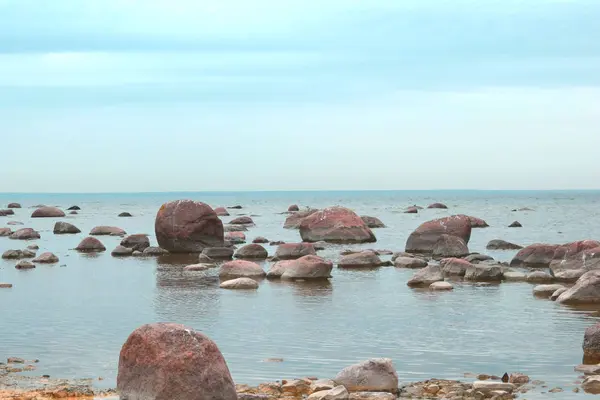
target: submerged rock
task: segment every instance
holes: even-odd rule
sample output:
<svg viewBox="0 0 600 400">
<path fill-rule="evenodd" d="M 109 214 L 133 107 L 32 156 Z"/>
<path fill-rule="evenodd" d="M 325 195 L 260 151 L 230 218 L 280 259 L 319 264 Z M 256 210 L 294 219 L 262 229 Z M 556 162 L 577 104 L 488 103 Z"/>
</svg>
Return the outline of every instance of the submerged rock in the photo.
<svg viewBox="0 0 600 400">
<path fill-rule="evenodd" d="M 446 209 L 448 208 L 445 204 L 441 203 L 437 202 L 439 203 L 434 203 L 429 205 L 427 208 L 430 209 Z"/>
<path fill-rule="evenodd" d="M 386 227 L 384 223 L 379 219 L 375 217 L 369 216 L 361 216 L 361 218 L 368 228 L 373 228 L 371 229 L 380 228 L 384 228 Z"/>
<path fill-rule="evenodd" d="M 442 235 L 447 235 L 456 236 L 462 239 L 468 245 L 471 233 L 471 223 L 468 217 L 463 215 L 457 215 L 429 221 L 422 224 L 414 231 L 410 235 L 406 243 L 406 251 L 410 253 L 432 253 L 435 246 Z"/>
<path fill-rule="evenodd" d="M 123 245 L 118 245 L 111 253 L 112 256 L 117 257 L 123 257 L 130 256 L 132 255 L 134 250 L 131 248 L 124 247 Z"/>
<path fill-rule="evenodd" d="M 251 217 L 245 216 L 240 217 L 236 218 L 229 222 L 230 225 L 253 225 L 254 223 L 253 219 Z"/>
<path fill-rule="evenodd" d="M 119 214 L 118 217 L 132 217 L 132 214 L 128 212 L 123 212 Z"/>
<path fill-rule="evenodd" d="M 82 231 L 72 224 L 66 222 L 60 221 L 55 223 L 53 230 L 54 235 L 55 234 L 76 234 L 81 232 Z"/>
<path fill-rule="evenodd" d="M 355 243 L 376 242 L 375 236 L 358 215 L 351 210 L 341 207 L 331 207 L 315 213 L 303 219 L 300 225 L 300 234 L 304 242 L 311 242 L 324 241 L 330 243 Z"/>
<path fill-rule="evenodd" d="M 239 278 L 226 281 L 220 284 L 220 288 L 225 289 L 258 289 L 258 284 L 254 279 L 247 278 L 241 277 L 243 278 Z"/>
<path fill-rule="evenodd" d="M 65 213 L 61 210 L 55 207 L 42 207 L 37 209 L 32 213 L 31 218 L 50 218 L 65 217 Z"/>
<path fill-rule="evenodd" d="M 41 238 L 40 233 L 31 228 L 22 228 L 12 233 L 9 237 L 10 239 L 19 240 L 26 240 L 39 239 Z"/>
<path fill-rule="evenodd" d="M 172 253 L 198 253 L 209 247 L 218 247 L 224 245 L 224 236 L 223 223 L 211 207 L 204 203 L 188 200 L 178 200 L 163 204 L 157 214 L 155 221 L 155 231 L 157 240 L 160 247 Z"/>
<path fill-rule="evenodd" d="M 253 262 L 242 260 L 235 260 L 224 263 L 220 268 L 219 273 L 220 278 L 233 278 L 242 277 L 261 278 L 266 276 L 266 274 L 260 265 Z"/>
<path fill-rule="evenodd" d="M 405 209 L 404 213 L 411 214 L 417 214 L 419 209 L 417 207 L 413 206 L 406 208 L 406 211 Z"/>
<path fill-rule="evenodd" d="M 133 332 L 122 347 L 120 354 L 117 381 L 117 388 L 121 397 L 131 400 L 144 400 L 148 399 L 159 400 L 237 400 L 235 386 L 224 358 L 215 343 L 203 334 L 191 328 L 176 324 L 157 323 L 142 326 Z"/>
<path fill-rule="evenodd" d="M 224 232 L 243 232 L 248 231 L 248 228 L 245 226 L 247 225 L 224 225 Z"/>
<path fill-rule="evenodd" d="M 95 237 L 87 237 L 80 242 L 80 244 L 74 249 L 80 252 L 102 252 L 106 250 L 105 246 Z"/>
<path fill-rule="evenodd" d="M 343 385 L 348 391 L 353 392 L 372 391 L 398 393 L 398 376 L 391 359 L 383 358 L 378 359 L 371 359 L 345 368 L 337 374 L 334 380 L 338 385 Z"/>
<path fill-rule="evenodd" d="M 110 226 L 96 226 L 90 231 L 89 235 L 94 236 L 103 236 L 101 235 L 109 236 L 107 235 L 114 236 L 123 236 L 127 233 L 124 230 L 118 227 Z"/>
<path fill-rule="evenodd" d="M 410 287 L 427 287 L 433 283 L 444 280 L 444 279 L 440 265 L 428 265 L 428 266 L 420 270 L 416 273 L 413 276 L 406 284 Z"/>
<path fill-rule="evenodd" d="M 127 248 L 131 248 L 134 251 L 141 251 L 143 252 L 146 248 L 150 247 L 150 242 L 147 234 L 133 234 L 124 238 L 120 243 L 120 245 Z"/>
<path fill-rule="evenodd" d="M 17 269 L 31 269 L 35 268 L 35 265 L 28 261 L 22 260 L 15 265 L 16 270 Z"/>
<path fill-rule="evenodd" d="M 285 267 L 281 276 L 282 279 L 297 280 L 327 279 L 331 277 L 331 272 L 333 268 L 333 264 L 329 261 L 315 255 L 307 255 L 295 260 L 291 260 Z"/>
<path fill-rule="evenodd" d="M 10 250 L 6 250 L 2 255 L 2 259 L 18 259 L 25 258 L 23 255 L 23 251 L 18 249 L 12 249 Z"/>
<path fill-rule="evenodd" d="M 36 258 L 32 260 L 35 263 L 42 263 L 46 264 L 57 263 L 59 262 L 59 258 L 54 254 L 50 252 L 45 252 Z"/>
<path fill-rule="evenodd" d="M 249 244 L 244 246 L 238 250 L 235 254 L 235 258 L 248 259 L 265 259 L 268 257 L 268 253 L 266 249 L 262 245 L 258 244 Z"/>
<path fill-rule="evenodd" d="M 234 256 L 234 252 L 233 248 L 227 247 L 212 247 L 210 248 L 205 248 L 202 253 L 203 254 L 213 259 L 217 259 L 221 260 L 226 259 L 230 259 Z"/>
<path fill-rule="evenodd" d="M 316 251 L 312 243 L 286 243 L 278 246 L 277 251 L 276 249 L 275 257 L 280 260 L 284 260 L 297 259 L 307 255 L 316 255 Z"/>
<path fill-rule="evenodd" d="M 523 247 L 517 244 L 498 239 L 494 239 L 496 240 L 492 240 L 487 244 L 486 248 L 489 250 L 515 250 L 522 249 Z"/>
</svg>

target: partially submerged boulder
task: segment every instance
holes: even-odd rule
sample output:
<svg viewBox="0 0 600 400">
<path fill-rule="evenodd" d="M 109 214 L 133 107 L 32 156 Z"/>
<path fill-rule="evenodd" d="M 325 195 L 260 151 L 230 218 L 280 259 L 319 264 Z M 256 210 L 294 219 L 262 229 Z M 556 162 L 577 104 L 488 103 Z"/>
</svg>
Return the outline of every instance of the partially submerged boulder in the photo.
<svg viewBox="0 0 600 400">
<path fill-rule="evenodd" d="M 66 222 L 61 221 L 57 222 L 56 222 L 52 232 L 55 234 L 76 234 L 81 232 L 81 230 L 72 224 Z"/>
<path fill-rule="evenodd" d="M 407 241 L 406 246 L 406 251 L 410 253 L 432 253 L 436 244 L 442 235 L 446 235 L 455 236 L 461 238 L 468 245 L 471 233 L 471 221 L 466 215 L 455 215 L 454 216 L 446 217 L 426 222 L 420 225 L 416 230 L 412 232 Z"/>
<path fill-rule="evenodd" d="M 63 211 L 56 207 L 52 207 L 46 206 L 47 207 L 42 207 L 37 209 L 32 213 L 31 218 L 54 218 L 65 217 L 65 213 Z"/>
<path fill-rule="evenodd" d="M 383 264 L 381 260 L 378 255 L 374 251 L 366 250 L 361 252 L 357 253 L 350 254 L 342 257 L 338 264 L 338 268 L 369 268 L 378 267 Z"/>
<path fill-rule="evenodd" d="M 486 248 L 489 250 L 518 250 L 523 248 L 522 246 L 513 243 L 498 239 L 494 239 L 496 240 L 492 240 L 487 244 Z"/>
<path fill-rule="evenodd" d="M 80 252 L 102 252 L 106 250 L 106 248 L 97 238 L 89 236 L 84 239 L 80 242 L 80 244 L 74 249 Z"/>
<path fill-rule="evenodd" d="M 320 211 L 319 211 L 303 219 L 300 225 L 300 234 L 304 242 L 311 242 L 324 241 L 330 243 L 355 243 L 376 242 L 375 236 L 358 215 L 351 210 L 341 207 L 331 207 Z"/>
<path fill-rule="evenodd" d="M 40 237 L 40 233 L 31 228 L 22 228 L 12 233 L 9 237 L 10 239 L 19 240 L 25 240 L 40 239 L 41 235 Z"/>
<path fill-rule="evenodd" d="M 150 246 L 150 247 L 145 248 L 142 253 L 145 256 L 159 256 L 169 254 L 169 251 L 166 250 L 162 248 L 154 246 Z"/>
<path fill-rule="evenodd" d="M 217 207 L 219 208 L 215 208 L 214 210 L 217 216 L 229 216 L 230 214 L 225 207 Z"/>
<path fill-rule="evenodd" d="M 581 276 L 577 281 L 574 286 L 570 288 L 559 296 L 557 300 L 558 303 L 571 304 L 575 305 L 580 304 L 596 304 L 600 303 L 600 271 L 596 270 L 594 271 L 590 271 Z"/>
<path fill-rule="evenodd" d="M 374 229 L 379 228 L 385 228 L 386 226 L 380 219 L 375 217 L 369 216 L 361 216 L 361 218 L 368 228 Z"/>
<path fill-rule="evenodd" d="M 124 238 L 120 243 L 121 246 L 132 249 L 134 251 L 139 251 L 143 252 L 146 248 L 150 247 L 150 242 L 147 234 L 133 234 Z"/>
<path fill-rule="evenodd" d="M 444 280 L 444 279 L 440 265 L 428 265 L 428 266 L 416 272 L 413 276 L 406 284 L 410 287 L 427 287 L 433 283 Z"/>
<path fill-rule="evenodd" d="M 209 248 L 205 248 L 201 253 L 213 259 L 223 260 L 232 258 L 234 254 L 233 248 L 229 247 L 213 247 Z"/>
<path fill-rule="evenodd" d="M 419 209 L 417 207 L 413 206 L 406 208 L 406 211 L 405 209 L 404 213 L 411 214 L 417 214 Z"/>
<path fill-rule="evenodd" d="M 448 208 L 445 204 L 437 202 L 432 204 L 431 204 L 426 208 L 431 209 L 446 209 Z"/>
<path fill-rule="evenodd" d="M 288 216 L 285 221 L 283 227 L 286 229 L 299 229 L 301 223 L 303 219 L 319 211 L 315 209 L 310 209 L 308 210 L 295 212 Z"/>
<path fill-rule="evenodd" d="M 243 289 L 247 290 L 249 289 L 253 290 L 254 289 L 258 289 L 258 283 L 254 280 L 249 278 L 241 277 L 243 278 L 238 278 L 226 281 L 220 284 L 220 288 L 225 289 Z"/>
<path fill-rule="evenodd" d="M 203 334 L 183 325 L 173 324 L 157 323 L 142 326 L 131 334 L 121 349 L 119 363 L 117 381 L 117 389 L 121 397 L 130 400 L 237 400 L 235 386 L 224 358 L 215 343 Z"/>
<path fill-rule="evenodd" d="M 339 385 L 343 385 L 349 392 L 359 392 L 366 391 L 398 393 L 398 376 L 391 359 L 383 358 L 367 360 L 347 367 L 338 373 L 334 380 Z"/>
<path fill-rule="evenodd" d="M 426 267 L 428 265 L 427 261 L 420 258 L 412 257 L 398 257 L 393 261 L 395 267 L 401 268 L 418 269 Z"/>
<path fill-rule="evenodd" d="M 520 222 L 516 221 L 513 222 L 507 227 L 512 228 L 518 228 L 522 227 L 522 224 Z"/>
<path fill-rule="evenodd" d="M 111 253 L 112 256 L 117 257 L 123 257 L 130 256 L 132 255 L 134 250 L 131 248 L 124 247 L 123 245 L 118 245 Z"/>
<path fill-rule="evenodd" d="M 9 209 L 19 209 L 21 208 L 21 204 L 17 203 L 12 202 L 14 203 L 9 203 L 7 207 Z"/>
<path fill-rule="evenodd" d="M 32 260 L 32 262 L 37 263 L 50 264 L 59 262 L 59 258 L 54 254 L 51 252 L 44 252 L 36 258 Z"/>
<path fill-rule="evenodd" d="M 235 254 L 235 258 L 250 259 L 265 259 L 268 257 L 268 253 L 266 249 L 262 245 L 252 243 L 254 244 L 249 244 L 244 246 L 238 250 Z"/>
<path fill-rule="evenodd" d="M 211 207 L 204 203 L 188 200 L 178 200 L 163 204 L 157 214 L 155 222 L 156 237 L 160 247 L 172 253 L 199 253 L 208 247 L 223 247 L 224 241 L 223 223 Z"/>
<path fill-rule="evenodd" d="M 510 263 L 510 267 L 535 268 L 548 268 L 553 258 L 557 245 L 536 243 L 525 247 L 517 253 Z"/>
<path fill-rule="evenodd" d="M 466 269 L 464 279 L 469 281 L 482 282 L 500 282 L 503 278 L 503 273 L 501 267 L 497 265 L 477 264 L 473 264 Z"/>
<path fill-rule="evenodd" d="M 312 243 L 286 243 L 278 246 L 277 251 L 276 249 L 275 257 L 280 260 L 284 260 L 297 259 L 304 256 L 309 255 L 316 255 L 316 251 Z"/>
<path fill-rule="evenodd" d="M 244 233 L 240 231 L 234 231 L 232 232 L 227 232 L 225 235 L 225 240 L 227 240 L 235 244 L 241 244 L 246 242 L 246 237 Z"/>
<path fill-rule="evenodd" d="M 119 214 L 118 217 L 132 217 L 132 214 L 128 212 L 123 212 Z"/>
<path fill-rule="evenodd" d="M 550 283 L 554 281 L 554 277 L 546 272 L 544 271 L 535 271 L 528 274 L 526 280 L 530 283 Z"/>
<path fill-rule="evenodd" d="M 251 217 L 247 216 L 242 216 L 237 218 L 236 218 L 229 222 L 230 225 L 253 225 L 254 223 L 253 219 Z"/>
<path fill-rule="evenodd" d="M 17 269 L 31 269 L 35 268 L 35 265 L 28 261 L 22 260 L 15 265 L 16 270 Z"/>
<path fill-rule="evenodd" d="M 122 229 L 118 227 L 110 226 L 96 226 L 90 231 L 89 235 L 92 236 L 123 236 L 127 233 Z"/>
<path fill-rule="evenodd" d="M 220 266 L 219 275 L 222 279 L 227 278 L 247 277 L 252 278 L 263 278 L 266 274 L 260 265 L 253 262 L 242 260 L 235 260 L 224 263 L 221 267 Z"/>
<path fill-rule="evenodd" d="M 290 212 L 295 212 L 299 211 L 299 206 L 295 204 L 289 206 L 287 211 Z"/>
</svg>

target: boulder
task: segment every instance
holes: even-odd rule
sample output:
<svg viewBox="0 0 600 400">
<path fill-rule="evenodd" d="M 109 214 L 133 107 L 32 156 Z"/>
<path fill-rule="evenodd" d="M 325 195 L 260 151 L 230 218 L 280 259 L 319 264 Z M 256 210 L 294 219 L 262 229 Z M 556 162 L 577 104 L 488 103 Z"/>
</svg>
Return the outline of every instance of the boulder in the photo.
<svg viewBox="0 0 600 400">
<path fill-rule="evenodd" d="M 554 278 L 554 277 L 546 272 L 542 271 L 535 271 L 528 274 L 527 273 L 526 281 L 530 283 L 549 283 L 553 282 Z"/>
<path fill-rule="evenodd" d="M 94 236 L 103 236 L 101 235 L 108 236 L 106 235 L 115 236 L 123 236 L 127 233 L 122 229 L 117 227 L 111 226 L 96 226 L 90 231 L 89 235 Z"/>
<path fill-rule="evenodd" d="M 430 290 L 439 291 L 446 291 L 453 290 L 454 286 L 451 283 L 442 281 L 438 281 L 431 284 L 429 287 Z"/>
<path fill-rule="evenodd" d="M 252 225 L 255 223 L 254 222 L 251 217 L 246 216 L 242 216 L 237 218 L 236 218 L 229 222 L 230 225 Z"/>
<path fill-rule="evenodd" d="M 372 359 L 344 368 L 333 380 L 339 385 L 343 385 L 348 391 L 353 392 L 371 391 L 397 393 L 398 391 L 398 376 L 394 367 L 391 359 L 382 358 L 378 359 Z"/>
<path fill-rule="evenodd" d="M 413 214 L 417 214 L 418 212 L 418 208 L 414 206 L 412 206 L 405 209 L 404 213 Z"/>
<path fill-rule="evenodd" d="M 224 232 L 243 232 L 248 231 L 248 228 L 244 225 L 224 225 Z"/>
<path fill-rule="evenodd" d="M 225 289 L 258 289 L 258 283 L 254 280 L 249 278 L 241 277 L 243 278 L 238 278 L 226 281 L 220 284 L 220 288 Z"/>
<path fill-rule="evenodd" d="M 12 250 L 6 250 L 2 255 L 2 259 L 17 259 L 26 258 L 24 255 L 22 250 L 14 249 L 10 249 Z"/>
<path fill-rule="evenodd" d="M 65 217 L 65 213 L 61 210 L 58 208 L 45 206 L 47 207 L 42 207 L 37 209 L 32 213 L 31 218 L 56 218 Z"/>
<path fill-rule="evenodd" d="M 118 245 L 111 253 L 112 256 L 116 257 L 120 257 L 131 256 L 133 253 L 134 249 L 125 247 L 122 245 Z"/>
<path fill-rule="evenodd" d="M 229 216 L 230 214 L 227 210 L 226 208 L 222 207 L 217 207 L 219 208 L 215 208 L 214 210 L 217 216 Z"/>
<path fill-rule="evenodd" d="M 299 206 L 295 204 L 288 206 L 288 212 L 295 212 L 299 211 Z"/>
<path fill-rule="evenodd" d="M 366 225 L 360 217 L 352 211 L 346 208 L 340 207 L 330 207 L 310 215 L 302 220 L 300 227 L 300 234 L 304 242 L 311 242 L 324 241 L 330 243 L 356 243 L 375 242 L 376 239 L 372 231 Z"/>
<path fill-rule="evenodd" d="M 415 273 L 407 283 L 408 287 L 426 287 L 430 286 L 433 282 L 443 281 L 444 279 L 440 265 L 429 265 Z"/>
<path fill-rule="evenodd" d="M 311 394 L 308 398 L 308 400 L 349 400 L 349 392 L 344 386 L 340 385 L 328 390 L 321 391 Z"/>
<path fill-rule="evenodd" d="M 235 278 L 240 277 L 261 278 L 266 275 L 264 271 L 261 266 L 253 262 L 242 260 L 235 260 L 224 263 L 220 268 L 219 273 L 220 278 Z"/>
<path fill-rule="evenodd" d="M 215 267 L 214 264 L 210 264 L 198 263 L 199 264 L 195 264 L 189 265 L 184 267 L 183 271 L 194 272 L 198 272 L 207 270 Z"/>
<path fill-rule="evenodd" d="M 22 222 L 18 221 L 10 221 L 6 223 L 8 224 L 7 225 L 11 226 L 24 225 Z"/>
<path fill-rule="evenodd" d="M 157 256 L 169 254 L 169 251 L 166 250 L 159 247 L 154 246 L 150 246 L 150 247 L 145 248 L 142 253 L 145 256 Z"/>
<path fill-rule="evenodd" d="M 24 260 L 20 260 L 15 266 L 16 269 L 31 269 L 35 268 L 35 265 L 30 262 Z"/>
<path fill-rule="evenodd" d="M 552 271 L 555 275 L 563 271 L 578 270 L 582 270 L 587 271 L 595 269 L 600 269 L 600 242 L 593 240 L 583 240 L 558 246 L 556 248 L 549 266 Z"/>
<path fill-rule="evenodd" d="M 498 282 L 503 279 L 503 275 L 501 267 L 497 265 L 477 264 L 473 264 L 466 269 L 464 279 L 469 281 L 482 282 Z"/>
<path fill-rule="evenodd" d="M 567 290 L 567 288 L 566 287 L 562 287 L 553 292 L 551 296 L 550 295 L 550 300 L 554 301 L 557 300 L 559 296 Z"/>
<path fill-rule="evenodd" d="M 375 217 L 369 216 L 361 216 L 361 218 L 368 228 L 374 229 L 377 228 L 385 228 L 386 226 L 381 220 Z"/>
<path fill-rule="evenodd" d="M 475 217 L 469 216 L 468 217 L 471 223 L 471 227 L 474 228 L 485 228 L 489 227 L 489 226 L 485 220 Z"/>
<path fill-rule="evenodd" d="M 374 252 L 369 250 L 366 250 L 359 253 L 356 253 L 344 256 L 341 259 L 338 263 L 338 268 L 370 268 L 382 266 L 382 262 L 378 255 Z"/>
<path fill-rule="evenodd" d="M 81 210 L 81 208 L 79 206 L 75 205 L 70 207 L 66 210 L 72 211 L 75 210 Z"/>
<path fill-rule="evenodd" d="M 20 209 L 21 207 L 22 206 L 18 203 L 9 203 L 7 207 L 9 209 Z"/>
<path fill-rule="evenodd" d="M 534 296 L 541 297 L 549 298 L 553 293 L 562 288 L 565 288 L 561 285 L 557 284 L 541 284 L 543 285 L 538 285 L 533 288 L 533 292 Z"/>
<path fill-rule="evenodd" d="M 600 271 L 590 271 L 581 276 L 577 281 L 574 286 L 570 288 L 559 296 L 557 300 L 558 303 L 571 304 L 595 304 L 600 303 Z"/>
<path fill-rule="evenodd" d="M 312 243 L 286 243 L 278 246 L 277 251 L 276 249 L 275 257 L 280 260 L 284 260 L 297 259 L 306 255 L 316 255 L 316 251 Z"/>
<path fill-rule="evenodd" d="M 260 236 L 253 239 L 252 243 L 264 244 L 269 243 L 269 240 L 263 237 Z"/>
<path fill-rule="evenodd" d="M 456 236 L 462 239 L 468 245 L 471 233 L 471 224 L 469 218 L 463 215 L 456 215 L 454 216 L 446 217 L 426 222 L 420 225 L 416 230 L 412 232 L 407 241 L 406 246 L 406 251 L 410 253 L 432 253 L 435 246 L 442 235 L 447 235 Z"/>
<path fill-rule="evenodd" d="M 132 214 L 128 212 L 123 212 L 119 214 L 118 217 L 132 217 Z"/>
<path fill-rule="evenodd" d="M 435 203 L 431 204 L 426 208 L 431 209 L 446 209 L 448 208 L 445 204 L 441 203 Z"/>
<path fill-rule="evenodd" d="M 295 260 L 290 261 L 285 267 L 281 276 L 282 279 L 299 280 L 327 279 L 331 277 L 331 273 L 333 266 L 331 262 L 315 255 L 307 255 Z"/>
<path fill-rule="evenodd" d="M 503 278 L 505 281 L 520 282 L 524 282 L 527 280 L 527 276 L 525 273 L 514 271 L 505 271 L 503 274 Z"/>
<path fill-rule="evenodd" d="M 226 259 L 230 259 L 233 257 L 234 251 L 232 248 L 228 247 L 213 247 L 209 248 L 205 248 L 201 253 L 213 259 L 219 259 L 221 260 Z"/>
<path fill-rule="evenodd" d="M 188 253 L 201 252 L 208 247 L 219 247 L 224 245 L 224 234 L 222 222 L 211 207 L 204 203 L 188 200 L 178 200 L 163 204 L 157 214 L 155 222 L 155 230 L 158 243 L 160 247 L 172 253 Z"/>
<path fill-rule="evenodd" d="M 597 395 L 600 394 L 600 375 L 592 375 L 585 377 L 585 378 L 582 383 L 582 387 L 585 392 L 591 394 Z"/>
<path fill-rule="evenodd" d="M 121 246 L 132 249 L 134 251 L 139 251 L 143 252 L 146 248 L 150 247 L 150 242 L 147 234 L 134 234 L 126 237 L 120 242 Z"/>
<path fill-rule="evenodd" d="M 272 265 L 266 275 L 268 279 L 274 279 L 281 278 L 285 270 L 290 264 L 294 260 L 286 260 L 282 261 L 279 261 Z"/>
<path fill-rule="evenodd" d="M 527 246 L 519 251 L 510 262 L 510 266 L 514 267 L 531 268 L 548 268 L 553 258 L 557 245 L 543 244 L 538 243 Z"/>
<path fill-rule="evenodd" d="M 48 264 L 57 263 L 59 262 L 59 258 L 54 254 L 50 252 L 44 252 L 36 258 L 32 260 L 35 263 L 39 263 Z"/>
<path fill-rule="evenodd" d="M 120 353 L 117 381 L 117 389 L 121 398 L 131 400 L 237 400 L 235 386 L 224 358 L 215 343 L 203 334 L 191 328 L 177 324 L 155 323 L 140 327 L 131 334 L 123 346 Z"/>
<path fill-rule="evenodd" d="M 105 246 L 95 237 L 87 237 L 83 239 L 75 249 L 80 252 L 102 252 L 106 250 Z"/>
<path fill-rule="evenodd" d="M 518 228 L 522 227 L 522 224 L 520 222 L 516 221 L 513 222 L 509 225 L 507 226 L 510 228 Z"/>
<path fill-rule="evenodd" d="M 448 258 L 441 260 L 440 264 L 442 268 L 442 271 L 445 276 L 454 276 L 463 277 L 466 273 L 467 269 L 473 266 L 470 262 L 464 259 L 456 258 Z"/>
<path fill-rule="evenodd" d="M 475 264 L 486 261 L 493 260 L 493 257 L 486 255 L 477 253 L 473 253 L 463 258 L 467 261 L 471 263 Z"/>
<path fill-rule="evenodd" d="M 40 234 L 36 231 L 31 228 L 22 228 L 12 233 L 9 238 L 11 239 L 20 240 L 25 240 L 40 239 Z"/>
<path fill-rule="evenodd" d="M 53 230 L 54 235 L 55 234 L 76 234 L 81 232 L 82 231 L 72 224 L 65 222 L 60 221 L 55 223 Z"/>
<path fill-rule="evenodd" d="M 246 242 L 246 237 L 244 233 L 240 231 L 236 231 L 234 232 L 227 232 L 225 235 L 225 240 L 227 240 L 235 244 L 241 244 Z"/>
<path fill-rule="evenodd" d="M 428 265 L 427 261 L 420 258 L 410 257 L 398 257 L 393 261 L 395 267 L 402 268 L 417 269 L 424 268 Z"/>
<path fill-rule="evenodd" d="M 0 237 L 4 237 L 11 236 L 13 232 L 10 228 L 0 228 Z"/>
<path fill-rule="evenodd" d="M 303 219 L 319 211 L 315 209 L 310 209 L 308 210 L 295 212 L 288 216 L 284 223 L 284 229 L 299 229 Z"/>
<path fill-rule="evenodd" d="M 235 258 L 248 259 L 265 259 L 268 257 L 268 253 L 266 249 L 262 245 L 258 244 L 248 244 L 239 249 L 235 254 Z"/>
<path fill-rule="evenodd" d="M 583 357 L 584 361 L 584 364 L 600 364 L 600 323 L 596 323 L 586 329 L 582 346 L 584 355 Z"/>
<path fill-rule="evenodd" d="M 4 217 L 5 216 L 14 215 L 14 211 L 12 209 L 9 209 L 5 210 L 0 210 L 0 216 Z"/>
<path fill-rule="evenodd" d="M 468 248 L 465 242 L 460 237 L 451 235 L 441 234 L 439 238 L 434 245 L 432 251 L 433 258 L 457 257 L 461 257 L 469 254 Z"/>
<path fill-rule="evenodd" d="M 513 243 L 498 239 L 494 240 L 492 240 L 487 244 L 486 249 L 491 250 L 518 250 L 523 248 L 522 246 Z"/>
</svg>

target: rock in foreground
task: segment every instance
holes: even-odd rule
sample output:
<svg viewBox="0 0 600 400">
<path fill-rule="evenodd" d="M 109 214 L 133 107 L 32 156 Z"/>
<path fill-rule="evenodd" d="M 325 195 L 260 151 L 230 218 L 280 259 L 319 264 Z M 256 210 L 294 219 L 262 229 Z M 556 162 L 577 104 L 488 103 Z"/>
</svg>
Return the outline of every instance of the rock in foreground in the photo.
<svg viewBox="0 0 600 400">
<path fill-rule="evenodd" d="M 391 359 L 381 358 L 379 359 L 372 359 L 347 367 L 337 374 L 334 380 L 338 385 L 343 385 L 348 391 L 353 392 L 372 391 L 398 393 L 398 376 L 394 367 Z"/>
<path fill-rule="evenodd" d="M 258 278 L 263 278 L 266 274 L 260 265 L 253 262 L 242 260 L 235 260 L 223 264 L 220 268 L 219 272 L 219 276 L 223 279 L 236 278 L 241 277 Z"/>
<path fill-rule="evenodd" d="M 157 323 L 143 326 L 135 330 L 129 337 L 123 346 L 120 355 L 117 382 L 117 388 L 121 397 L 130 400 L 238 400 L 235 387 L 225 360 L 215 343 L 202 333 L 182 325 Z"/>
<path fill-rule="evenodd" d="M 202 252 L 204 248 L 224 246 L 224 238 L 223 224 L 211 207 L 204 203 L 187 200 L 179 200 L 163 204 L 157 214 L 155 222 L 156 237 L 160 247 L 172 253 L 187 253 Z"/>
<path fill-rule="evenodd" d="M 315 213 L 303 219 L 300 225 L 300 233 L 304 242 L 314 242 L 323 241 L 331 243 L 355 243 L 376 242 L 375 236 L 358 215 L 351 210 L 341 207 L 331 207 Z"/>
</svg>

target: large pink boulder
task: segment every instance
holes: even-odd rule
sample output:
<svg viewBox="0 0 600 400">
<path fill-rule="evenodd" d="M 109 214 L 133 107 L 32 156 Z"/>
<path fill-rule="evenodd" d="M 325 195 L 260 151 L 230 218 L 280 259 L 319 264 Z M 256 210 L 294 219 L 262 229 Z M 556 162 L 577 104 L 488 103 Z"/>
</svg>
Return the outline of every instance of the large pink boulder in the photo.
<svg viewBox="0 0 600 400">
<path fill-rule="evenodd" d="M 189 253 L 200 252 L 207 247 L 222 247 L 224 243 L 224 237 L 223 224 L 212 208 L 205 203 L 188 200 L 178 200 L 163 204 L 157 214 L 155 222 L 156 237 L 160 247 L 172 253 Z"/>
<path fill-rule="evenodd" d="M 315 209 L 309 209 L 309 210 L 294 212 L 286 218 L 283 228 L 287 229 L 299 229 L 302 221 L 309 216 L 319 211 Z"/>
<path fill-rule="evenodd" d="M 600 268 L 600 242 L 593 240 L 583 240 L 558 246 L 555 251 L 549 266 L 554 274 L 558 274 L 565 271 L 574 270 L 590 270 Z"/>
<path fill-rule="evenodd" d="M 355 243 L 376 242 L 375 236 L 371 230 L 358 215 L 351 210 L 343 207 L 331 207 L 326 209 L 319 211 L 303 219 L 300 225 L 300 234 L 304 242 L 312 242 L 323 241 L 333 243 Z"/>
<path fill-rule="evenodd" d="M 224 263 L 220 268 L 219 273 L 219 277 L 228 279 L 231 278 L 245 277 L 252 278 L 261 278 L 267 275 L 266 274 L 260 265 L 250 261 L 242 260 L 235 260 Z"/>
<path fill-rule="evenodd" d="M 223 356 L 215 343 L 204 334 L 182 325 L 168 323 L 156 323 L 142 326 L 131 334 L 121 349 L 117 380 L 117 389 L 122 399 L 133 400 L 237 400 L 235 385 Z"/>
<path fill-rule="evenodd" d="M 458 236 L 466 245 L 469 241 L 471 233 L 471 221 L 469 217 L 464 215 L 455 215 L 429 221 L 422 224 L 414 231 L 410 235 L 406 244 L 406 252 L 413 253 L 432 253 L 437 242 L 444 235 Z"/>
<path fill-rule="evenodd" d="M 54 207 L 44 206 L 46 207 L 41 207 L 37 209 L 32 213 L 31 218 L 45 218 L 62 217 L 66 216 L 64 212 L 58 208 Z"/>
<path fill-rule="evenodd" d="M 297 259 L 306 255 L 317 255 L 313 244 L 309 243 L 285 243 L 280 245 L 279 245 L 275 253 L 275 257 L 280 260 L 286 260 Z"/>
<path fill-rule="evenodd" d="M 511 268 L 512 267 L 541 268 L 548 268 L 551 261 L 558 246 L 556 245 L 536 243 L 523 248 L 515 256 L 510 263 Z"/>
<path fill-rule="evenodd" d="M 283 270 L 281 277 L 282 279 L 299 280 L 327 279 L 331 277 L 331 273 L 333 266 L 332 262 L 315 255 L 308 255 L 295 260 L 289 261 L 289 263 L 280 264 Z"/>
</svg>

